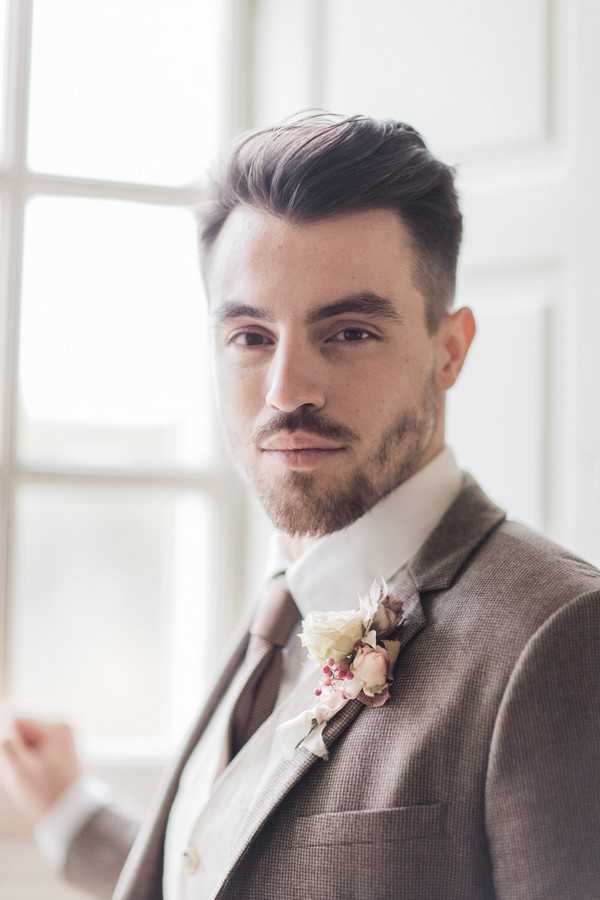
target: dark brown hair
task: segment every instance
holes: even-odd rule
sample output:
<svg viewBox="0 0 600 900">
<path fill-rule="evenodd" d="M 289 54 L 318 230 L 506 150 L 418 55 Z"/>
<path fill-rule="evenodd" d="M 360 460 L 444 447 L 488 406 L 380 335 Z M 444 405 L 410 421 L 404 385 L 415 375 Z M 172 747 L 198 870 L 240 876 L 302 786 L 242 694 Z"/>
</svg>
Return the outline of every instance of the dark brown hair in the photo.
<svg viewBox="0 0 600 900">
<path fill-rule="evenodd" d="M 453 303 L 459 250 L 462 234 L 462 218 L 454 183 L 455 167 L 444 164 L 432 155 L 418 131 L 409 125 L 395 120 L 380 120 L 362 115 L 344 116 L 321 112 L 297 114 L 275 126 L 243 134 L 235 144 L 221 174 L 214 180 L 215 197 L 198 212 L 200 242 L 205 255 L 216 239 L 230 212 L 239 204 L 246 204 L 300 223 L 320 220 L 333 215 L 376 208 L 389 209 L 397 213 L 410 234 L 415 261 L 413 281 L 425 298 L 425 315 L 429 335 L 436 331 L 443 314 Z"/>
</svg>

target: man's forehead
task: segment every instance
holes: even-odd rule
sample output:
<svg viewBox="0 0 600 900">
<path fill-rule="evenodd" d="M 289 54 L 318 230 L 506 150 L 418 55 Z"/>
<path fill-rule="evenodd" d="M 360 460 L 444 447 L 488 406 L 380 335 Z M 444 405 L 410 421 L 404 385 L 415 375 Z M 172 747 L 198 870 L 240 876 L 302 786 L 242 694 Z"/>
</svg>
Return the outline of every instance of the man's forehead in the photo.
<svg viewBox="0 0 600 900">
<path fill-rule="evenodd" d="M 313 299 L 317 300 L 320 293 L 345 295 L 361 290 L 370 290 L 376 293 L 389 293 L 392 286 L 399 288 L 409 285 L 413 259 L 407 232 L 397 215 L 389 210 L 373 210 L 350 213 L 316 221 L 299 223 L 247 206 L 239 206 L 229 216 L 210 253 L 208 281 L 211 298 L 221 300 L 242 292 L 267 290 L 280 291 L 303 287 L 305 293 L 312 288 Z"/>
</svg>

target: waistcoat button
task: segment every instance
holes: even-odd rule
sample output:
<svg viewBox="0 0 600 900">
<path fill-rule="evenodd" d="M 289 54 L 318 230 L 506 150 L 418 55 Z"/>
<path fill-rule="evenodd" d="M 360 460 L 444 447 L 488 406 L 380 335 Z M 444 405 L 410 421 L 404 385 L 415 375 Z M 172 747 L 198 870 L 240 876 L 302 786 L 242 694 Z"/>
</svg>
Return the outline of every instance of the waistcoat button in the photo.
<svg viewBox="0 0 600 900">
<path fill-rule="evenodd" d="M 183 852 L 184 862 L 184 868 L 187 874 L 192 874 L 200 867 L 200 860 L 198 852 L 194 847 L 190 846 Z"/>
</svg>

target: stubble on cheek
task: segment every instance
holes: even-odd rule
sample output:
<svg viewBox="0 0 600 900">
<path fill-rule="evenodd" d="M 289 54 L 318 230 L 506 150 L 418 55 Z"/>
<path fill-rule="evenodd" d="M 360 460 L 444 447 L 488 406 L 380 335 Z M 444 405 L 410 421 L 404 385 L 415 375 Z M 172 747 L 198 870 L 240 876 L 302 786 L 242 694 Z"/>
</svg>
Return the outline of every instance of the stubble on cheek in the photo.
<svg viewBox="0 0 600 900">
<path fill-rule="evenodd" d="M 415 407 L 402 413 L 385 431 L 373 457 L 376 466 L 383 482 L 387 482 L 385 492 L 389 492 L 417 471 L 422 457 L 434 434 L 437 426 L 439 411 L 436 384 L 435 371 L 431 370 L 426 377 L 422 393 L 420 410 Z"/>
</svg>

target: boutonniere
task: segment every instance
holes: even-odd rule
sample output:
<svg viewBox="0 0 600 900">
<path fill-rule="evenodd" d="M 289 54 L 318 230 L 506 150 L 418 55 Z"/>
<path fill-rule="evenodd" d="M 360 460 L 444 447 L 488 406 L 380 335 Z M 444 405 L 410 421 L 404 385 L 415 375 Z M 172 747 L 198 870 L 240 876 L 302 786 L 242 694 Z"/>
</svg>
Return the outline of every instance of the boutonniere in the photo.
<svg viewBox="0 0 600 900">
<path fill-rule="evenodd" d="M 289 757 L 291 751 L 302 744 L 318 755 L 327 758 L 327 752 L 321 736 L 326 723 L 352 698 L 372 707 L 382 707 L 390 698 L 389 687 L 392 681 L 392 671 L 400 649 L 399 635 L 404 623 L 404 609 L 402 601 L 391 594 L 384 577 L 374 579 L 367 595 L 360 597 L 358 609 L 326 612 L 311 612 L 305 617 L 299 637 L 309 656 L 321 666 L 321 682 L 314 688 L 315 704 L 295 718 L 279 726 L 279 734 Z M 291 742 L 300 735 L 300 739 L 291 746 Z"/>
</svg>

